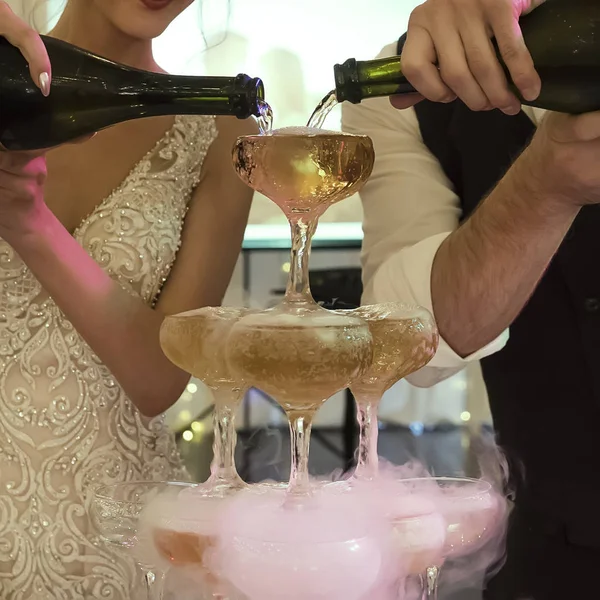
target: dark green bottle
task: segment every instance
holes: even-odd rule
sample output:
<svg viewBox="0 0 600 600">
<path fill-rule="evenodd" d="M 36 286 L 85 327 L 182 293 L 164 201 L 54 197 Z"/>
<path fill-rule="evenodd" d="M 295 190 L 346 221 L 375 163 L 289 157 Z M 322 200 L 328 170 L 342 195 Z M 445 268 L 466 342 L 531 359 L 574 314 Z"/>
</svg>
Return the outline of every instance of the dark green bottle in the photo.
<svg viewBox="0 0 600 600">
<path fill-rule="evenodd" d="M 139 118 L 162 115 L 229 115 L 242 119 L 252 115 L 259 116 L 264 99 L 263 81 L 242 74 L 235 77 L 203 77 L 179 76 L 146 72 L 118 64 L 56 39 L 43 37 L 52 65 L 52 83 L 50 96 L 45 98 L 32 81 L 27 64 L 19 50 L 0 37 L 0 146 L 7 150 L 31 150 L 48 148 L 79 138 L 120 122 Z"/>
<path fill-rule="evenodd" d="M 554 111 L 575 114 L 600 110 L 600 2 L 596 0 L 548 0 L 530 14 L 522 17 L 520 24 L 525 42 L 531 54 L 542 82 L 542 89 L 538 98 L 532 102 L 521 99 L 524 104 Z M 358 103 L 368 98 L 410 93 L 416 91 L 402 74 L 401 58 L 395 57 L 360 62 L 352 59 L 334 67 L 337 100 Z M 515 87 L 511 86 L 514 92 L 520 97 Z"/>
</svg>

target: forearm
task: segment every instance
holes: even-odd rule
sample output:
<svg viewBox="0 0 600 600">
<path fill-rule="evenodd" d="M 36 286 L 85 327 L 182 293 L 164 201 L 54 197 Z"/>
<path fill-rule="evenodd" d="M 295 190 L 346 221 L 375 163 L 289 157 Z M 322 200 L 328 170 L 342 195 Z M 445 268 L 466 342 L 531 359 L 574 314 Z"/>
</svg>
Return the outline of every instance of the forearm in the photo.
<svg viewBox="0 0 600 600">
<path fill-rule="evenodd" d="M 143 413 L 152 416 L 161 413 L 176 401 L 190 377 L 169 362 L 160 349 L 159 336 L 162 315 L 148 307 L 142 300 L 126 291 L 103 270 L 49 212 L 32 232 L 7 239 L 66 316 L 120 383 L 128 395 Z"/>
<path fill-rule="evenodd" d="M 464 357 L 472 354 L 492 341 L 513 322 L 527 302 L 578 213 L 577 207 L 553 198 L 543 190 L 543 186 L 532 177 L 526 161 L 517 161 L 511 170 L 471 217 L 441 245 L 434 260 L 431 279 L 432 302 L 440 334 L 456 353 Z"/>
</svg>

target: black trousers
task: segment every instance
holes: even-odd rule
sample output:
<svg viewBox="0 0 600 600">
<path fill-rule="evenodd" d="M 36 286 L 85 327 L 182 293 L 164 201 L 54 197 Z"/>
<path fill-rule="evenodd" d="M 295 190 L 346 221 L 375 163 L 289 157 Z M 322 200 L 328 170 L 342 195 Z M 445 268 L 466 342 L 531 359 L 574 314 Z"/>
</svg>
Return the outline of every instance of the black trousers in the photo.
<svg viewBox="0 0 600 600">
<path fill-rule="evenodd" d="M 567 536 L 558 531 L 549 532 L 540 527 L 530 515 L 516 508 L 511 517 L 507 541 L 507 561 L 498 574 L 489 581 L 482 597 L 486 600 L 563 600 L 600 599 L 600 590 L 597 583 L 600 570 L 600 538 L 596 547 L 576 545 L 568 542 Z"/>
</svg>

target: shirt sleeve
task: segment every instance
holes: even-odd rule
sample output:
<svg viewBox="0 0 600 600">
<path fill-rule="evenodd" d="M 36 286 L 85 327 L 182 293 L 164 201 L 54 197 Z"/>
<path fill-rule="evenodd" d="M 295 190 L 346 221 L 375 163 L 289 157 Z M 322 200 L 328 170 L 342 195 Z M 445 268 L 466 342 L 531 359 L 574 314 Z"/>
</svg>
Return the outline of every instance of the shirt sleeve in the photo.
<svg viewBox="0 0 600 600">
<path fill-rule="evenodd" d="M 394 109 L 387 98 L 376 98 L 354 105 L 346 102 L 342 108 L 342 124 L 344 131 L 369 135 L 373 141 L 376 157 L 373 173 L 361 192 L 364 215 L 364 238 L 362 254 L 364 290 L 363 301 L 367 303 L 394 301 L 423 306 L 434 314 L 431 295 L 431 275 L 434 258 L 441 244 L 448 235 L 458 228 L 461 211 L 460 200 L 439 163 L 424 144 L 415 111 Z M 409 378 L 412 384 L 425 387 L 432 385 L 458 372 L 469 363 L 499 351 L 507 343 L 509 333 L 507 329 L 495 340 L 467 358 L 459 357 L 442 338 L 437 354 L 429 365 Z M 396 44 L 385 47 L 379 56 L 395 55 Z"/>
</svg>

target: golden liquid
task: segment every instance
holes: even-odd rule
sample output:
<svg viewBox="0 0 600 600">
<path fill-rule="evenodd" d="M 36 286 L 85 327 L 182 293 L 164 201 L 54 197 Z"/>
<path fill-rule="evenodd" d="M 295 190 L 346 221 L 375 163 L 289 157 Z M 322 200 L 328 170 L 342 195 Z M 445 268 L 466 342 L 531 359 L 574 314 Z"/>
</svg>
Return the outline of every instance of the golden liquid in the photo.
<svg viewBox="0 0 600 600">
<path fill-rule="evenodd" d="M 270 134 L 272 132 L 273 118 L 274 118 L 273 111 L 269 104 L 263 101 L 259 101 L 259 107 L 260 113 L 257 119 L 257 124 L 258 124 L 260 133 L 264 135 Z"/>
<path fill-rule="evenodd" d="M 351 312 L 352 315 L 360 318 L 367 322 L 373 339 L 373 360 L 370 366 L 360 379 L 352 383 L 352 390 L 356 393 L 377 391 L 380 395 L 397 382 L 426 365 L 433 357 L 437 349 L 439 339 L 436 326 L 427 311 L 416 308 L 414 310 L 390 303 L 386 304 L 361 307 Z"/>
<path fill-rule="evenodd" d="M 327 117 L 333 109 L 338 103 L 336 93 L 335 91 L 331 91 L 322 99 L 313 112 L 307 124 L 307 127 L 312 128 L 321 128 L 323 125 Z"/>
<path fill-rule="evenodd" d="M 161 327 L 160 334 L 161 348 L 169 360 L 182 369 L 200 380 L 208 386 L 216 388 L 228 385 L 236 385 L 237 381 L 229 370 L 225 354 L 227 337 L 232 327 L 247 311 L 243 309 L 224 307 L 220 308 L 206 307 L 201 309 L 166 317 Z"/>
<path fill-rule="evenodd" d="M 358 192 L 371 174 L 374 162 L 373 142 L 368 137 L 304 128 L 290 128 L 286 130 L 275 130 L 272 135 L 239 137 L 234 147 L 233 159 L 236 172 L 247 185 L 266 196 L 278 205 L 287 216 L 305 213 L 322 214 L 329 206 Z"/>
<path fill-rule="evenodd" d="M 211 568 L 211 561 L 218 543 L 218 538 L 213 535 L 207 535 L 191 532 L 183 532 L 159 528 L 154 531 L 154 542 L 157 549 L 164 559 L 174 567 L 191 567 L 201 572 L 204 577 L 204 584 L 215 592 L 221 587 L 222 583 L 220 579 Z M 219 595 L 214 597 L 224 597 Z"/>
<path fill-rule="evenodd" d="M 183 532 L 160 528 L 154 530 L 153 540 L 157 549 L 164 559 L 177 566 L 192 565 L 204 565 L 204 560 L 205 552 L 215 546 L 216 540 L 214 536 L 204 535 L 193 532 Z"/>
<path fill-rule="evenodd" d="M 298 317 L 293 315 L 279 314 L 270 319 L 259 319 L 233 331 L 229 340 L 229 358 L 231 366 L 250 384 L 273 396 L 286 410 L 307 411 L 316 409 L 331 396 L 345 388 L 370 364 L 372 357 L 371 337 L 365 325 L 353 319 L 342 319 L 339 325 L 329 318 L 331 324 L 314 322 L 312 316 Z"/>
</svg>

